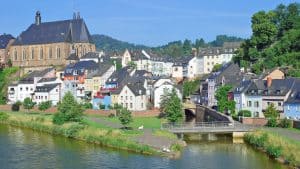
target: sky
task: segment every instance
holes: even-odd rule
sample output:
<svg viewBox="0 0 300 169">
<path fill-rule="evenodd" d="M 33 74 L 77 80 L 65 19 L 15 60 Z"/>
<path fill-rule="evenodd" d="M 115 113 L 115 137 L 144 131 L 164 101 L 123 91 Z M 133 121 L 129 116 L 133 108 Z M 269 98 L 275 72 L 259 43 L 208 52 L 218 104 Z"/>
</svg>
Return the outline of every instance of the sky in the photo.
<svg viewBox="0 0 300 169">
<path fill-rule="evenodd" d="M 0 19 L 0 34 L 7 33 L 17 36 L 34 22 L 35 13 L 38 9 L 41 12 L 42 22 L 71 19 L 74 11 L 79 11 L 81 16 L 85 21 L 91 34 L 104 34 L 123 41 L 151 46 L 156 46 L 165 44 L 171 41 L 189 39 L 194 40 L 197 38 L 203 38 L 207 41 L 211 41 L 215 39 L 216 35 L 224 34 L 246 38 L 251 35 L 251 17 L 256 11 L 274 9 L 279 3 L 288 4 L 300 0 L 253 0 L 249 1 L 237 0 L 144 0 L 25 0 L 7 0 L 1 2 Z"/>
</svg>

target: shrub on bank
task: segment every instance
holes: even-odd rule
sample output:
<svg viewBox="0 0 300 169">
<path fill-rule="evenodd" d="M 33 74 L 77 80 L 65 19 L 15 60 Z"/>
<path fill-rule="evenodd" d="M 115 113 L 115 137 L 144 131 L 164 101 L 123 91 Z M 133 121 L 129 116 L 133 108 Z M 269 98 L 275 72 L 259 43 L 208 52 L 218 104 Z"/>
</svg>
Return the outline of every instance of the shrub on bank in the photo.
<svg viewBox="0 0 300 169">
<path fill-rule="evenodd" d="M 285 118 L 281 120 L 280 121 L 279 126 L 283 128 L 291 128 L 292 126 L 292 121 L 286 118 Z"/>
<path fill-rule="evenodd" d="M 268 119 L 266 126 L 267 125 L 269 127 L 277 127 L 277 119 L 275 118 L 272 118 Z"/>
<path fill-rule="evenodd" d="M 0 120 L 3 121 L 7 120 L 9 117 L 10 116 L 6 113 L 2 112 L 0 112 Z"/>
<path fill-rule="evenodd" d="M 274 158 L 277 158 L 281 156 L 282 154 L 282 147 L 280 146 L 268 145 L 266 148 L 266 150 L 267 154 Z"/>
<path fill-rule="evenodd" d="M 50 101 L 44 101 L 46 102 L 42 102 L 38 105 L 38 109 L 42 111 L 44 111 L 48 109 L 52 106 L 52 102 Z"/>
<path fill-rule="evenodd" d="M 20 106 L 23 104 L 19 101 L 15 103 L 14 103 L 11 108 L 13 112 L 14 111 L 19 111 L 20 110 Z"/>
</svg>

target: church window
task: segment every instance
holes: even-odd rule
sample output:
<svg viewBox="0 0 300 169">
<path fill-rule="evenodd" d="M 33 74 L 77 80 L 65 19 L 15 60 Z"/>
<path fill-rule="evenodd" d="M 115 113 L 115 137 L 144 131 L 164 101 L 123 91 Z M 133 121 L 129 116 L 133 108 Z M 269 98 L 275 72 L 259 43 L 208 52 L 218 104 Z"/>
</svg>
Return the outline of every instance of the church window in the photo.
<svg viewBox="0 0 300 169">
<path fill-rule="evenodd" d="M 33 61 L 34 57 L 34 49 L 31 49 L 31 58 Z"/>
<path fill-rule="evenodd" d="M 49 47 L 48 56 L 49 54 L 49 59 L 53 58 L 52 57 L 52 49 L 53 48 Z"/>
<path fill-rule="evenodd" d="M 15 49 L 14 54 L 14 60 L 17 60 L 17 51 Z"/>
<path fill-rule="evenodd" d="M 57 53 L 57 58 L 60 58 L 61 57 L 60 48 L 57 48 L 56 55 Z"/>
<path fill-rule="evenodd" d="M 22 59 L 25 60 L 26 60 L 26 53 L 24 49 L 22 52 Z"/>
<path fill-rule="evenodd" d="M 43 57 L 43 49 L 41 47 L 40 52 L 40 58 L 42 61 Z"/>
</svg>

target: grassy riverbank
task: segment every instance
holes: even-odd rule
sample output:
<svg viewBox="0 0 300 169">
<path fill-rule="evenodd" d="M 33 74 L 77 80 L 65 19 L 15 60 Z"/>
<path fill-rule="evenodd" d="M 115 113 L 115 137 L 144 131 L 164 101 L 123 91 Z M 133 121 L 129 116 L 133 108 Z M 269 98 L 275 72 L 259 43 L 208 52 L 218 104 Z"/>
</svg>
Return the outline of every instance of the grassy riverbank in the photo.
<svg viewBox="0 0 300 169">
<path fill-rule="evenodd" d="M 273 132 L 264 130 L 259 130 L 253 133 L 246 134 L 245 139 L 246 142 L 258 149 L 263 151 L 270 156 L 270 157 L 275 158 L 282 162 L 295 167 L 300 167 L 300 142 L 295 140 L 290 139 Z"/>
<path fill-rule="evenodd" d="M 136 142 L 132 139 L 136 136 L 142 134 L 138 131 L 129 131 L 116 129 L 112 129 L 108 127 L 103 126 L 100 124 L 92 122 L 87 120 L 83 123 L 66 123 L 62 125 L 54 125 L 52 122 L 52 115 L 14 113 L 0 113 L 0 123 L 15 126 L 29 128 L 34 130 L 51 134 L 55 135 L 59 135 L 84 141 L 97 144 L 104 146 L 122 150 L 127 150 L 133 152 L 152 155 L 157 155 L 162 154 L 159 150 L 152 148 L 147 145 L 143 145 Z"/>
</svg>

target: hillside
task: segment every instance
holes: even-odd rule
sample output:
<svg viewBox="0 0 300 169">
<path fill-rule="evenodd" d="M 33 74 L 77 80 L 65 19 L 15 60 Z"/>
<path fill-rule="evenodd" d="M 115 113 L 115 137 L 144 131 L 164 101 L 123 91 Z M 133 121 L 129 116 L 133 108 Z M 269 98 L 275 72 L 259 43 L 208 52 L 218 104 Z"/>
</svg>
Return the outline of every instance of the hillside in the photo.
<svg viewBox="0 0 300 169">
<path fill-rule="evenodd" d="M 243 39 L 238 37 L 225 35 L 217 35 L 215 40 L 211 42 L 205 42 L 202 38 L 198 39 L 196 39 L 194 43 L 190 40 L 186 39 L 183 41 L 180 40 L 167 43 L 167 44 L 155 47 L 149 47 L 145 45 L 138 45 L 131 43 L 118 40 L 106 35 L 100 35 L 96 34 L 91 36 L 93 40 L 96 45 L 97 50 L 102 50 L 106 52 L 122 52 L 126 49 L 133 50 L 140 50 L 142 49 L 147 50 L 151 50 L 161 55 L 167 55 L 175 57 L 179 57 L 184 56 L 191 55 L 192 51 L 192 47 L 198 49 L 202 47 L 212 46 L 213 47 L 218 46 L 222 46 L 224 42 L 239 42 L 245 40 Z"/>
<path fill-rule="evenodd" d="M 134 50 L 141 49 L 148 49 L 149 47 L 142 45 L 135 45 L 135 44 L 122 41 L 115 39 L 109 36 L 96 34 L 91 36 L 96 46 L 97 50 L 102 50 L 106 52 L 119 51 L 123 51 L 126 49 L 130 49 Z"/>
<path fill-rule="evenodd" d="M 267 69 L 271 69 L 275 67 L 280 67 L 287 68 L 288 72 L 288 76 L 300 77 L 300 3 L 292 3 L 287 6 L 280 4 L 276 9 L 269 11 L 260 11 L 256 13 L 252 16 L 251 25 L 253 34 L 252 34 L 251 38 L 246 40 L 242 45 L 239 51 L 237 56 L 234 60 L 242 65 L 240 66 L 248 67 L 249 64 L 253 72 L 258 74 L 262 72 Z"/>
</svg>

